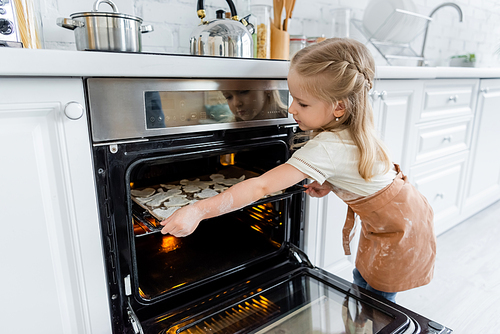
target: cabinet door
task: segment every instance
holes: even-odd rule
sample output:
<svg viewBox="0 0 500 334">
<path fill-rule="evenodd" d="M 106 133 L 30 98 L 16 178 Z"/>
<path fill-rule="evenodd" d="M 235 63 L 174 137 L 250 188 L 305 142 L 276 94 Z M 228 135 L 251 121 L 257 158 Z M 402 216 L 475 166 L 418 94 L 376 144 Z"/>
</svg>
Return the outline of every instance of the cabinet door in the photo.
<svg viewBox="0 0 500 334">
<path fill-rule="evenodd" d="M 377 128 L 381 138 L 387 146 L 391 154 L 393 161 L 401 166 L 402 170 L 406 172 L 409 167 L 408 160 L 409 156 L 406 149 L 409 145 L 408 141 L 412 130 L 411 123 L 411 114 L 420 107 L 423 86 L 422 82 L 418 80 L 381 80 L 376 82 L 375 89 L 379 94 L 373 94 L 374 98 L 374 115 L 378 124 Z"/>
<path fill-rule="evenodd" d="M 434 219 L 435 231 L 437 235 L 441 234 L 456 224 L 459 220 L 461 195 L 463 191 L 468 150 L 460 153 L 443 158 L 433 160 L 429 162 L 412 167 L 411 172 L 410 182 L 426 197 L 434 212 Z"/>
<path fill-rule="evenodd" d="M 4 287 L 2 294 L 2 332 L 7 333 L 105 333 L 110 332 L 110 322 L 95 193 L 87 123 L 85 113 L 78 119 L 72 120 L 64 115 L 64 107 L 69 101 L 79 111 L 77 104 L 84 106 L 83 85 L 81 79 L 0 78 L 0 151 L 2 155 L 0 169 L 1 188 L 0 197 L 3 230 L 0 236 L 1 268 L 0 285 Z"/>
<path fill-rule="evenodd" d="M 484 208 L 500 198 L 500 151 L 498 144 L 500 141 L 500 133 L 499 129 L 500 119 L 500 79 L 487 79 L 481 80 L 479 97 L 476 112 L 471 150 L 471 157 L 468 170 L 468 177 L 463 206 L 463 213 L 465 217 L 469 216 Z"/>
</svg>

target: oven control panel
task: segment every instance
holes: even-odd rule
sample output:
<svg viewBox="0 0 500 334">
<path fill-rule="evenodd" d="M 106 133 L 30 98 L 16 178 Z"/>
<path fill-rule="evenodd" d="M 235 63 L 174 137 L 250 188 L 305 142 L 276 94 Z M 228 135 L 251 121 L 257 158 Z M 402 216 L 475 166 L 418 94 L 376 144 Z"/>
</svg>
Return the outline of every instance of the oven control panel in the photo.
<svg viewBox="0 0 500 334">
<path fill-rule="evenodd" d="M 16 25 L 16 21 L 15 8 L 12 0 L 0 0 L 0 46 L 15 46 L 20 47 L 21 45 L 19 37 L 19 33 Z"/>
<path fill-rule="evenodd" d="M 94 142 L 125 140 L 175 134 L 275 125 L 296 125 L 295 119 L 287 112 L 290 103 L 288 87 L 286 79 L 276 80 L 236 79 L 140 79 L 115 78 L 88 78 L 87 83 L 92 133 Z"/>
</svg>

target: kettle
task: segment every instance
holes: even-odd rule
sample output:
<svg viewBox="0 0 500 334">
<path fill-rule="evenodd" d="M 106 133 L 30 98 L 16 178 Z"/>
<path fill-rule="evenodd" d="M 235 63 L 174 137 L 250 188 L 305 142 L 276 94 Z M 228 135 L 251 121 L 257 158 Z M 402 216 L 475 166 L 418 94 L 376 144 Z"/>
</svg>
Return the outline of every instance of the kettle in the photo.
<svg viewBox="0 0 500 334">
<path fill-rule="evenodd" d="M 200 55 L 230 57 L 234 57 L 253 58 L 253 41 L 252 34 L 254 31 L 254 26 L 246 21 L 248 17 L 238 20 L 236 9 L 232 0 L 226 0 L 229 6 L 231 14 L 231 18 L 224 18 L 224 10 L 217 10 L 217 18 L 211 21 L 205 21 L 204 0 L 198 0 L 197 5 L 197 13 L 202 22 L 198 26 L 192 33 L 190 39 L 190 53 L 194 55 Z"/>
</svg>

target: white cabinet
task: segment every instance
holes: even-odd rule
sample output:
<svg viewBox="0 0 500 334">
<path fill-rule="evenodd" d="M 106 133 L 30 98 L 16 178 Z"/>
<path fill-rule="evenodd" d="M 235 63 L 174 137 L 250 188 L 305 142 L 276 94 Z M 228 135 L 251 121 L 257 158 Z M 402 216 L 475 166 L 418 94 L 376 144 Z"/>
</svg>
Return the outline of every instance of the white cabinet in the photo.
<svg viewBox="0 0 500 334">
<path fill-rule="evenodd" d="M 2 189 L 0 196 L 3 230 L 0 236 L 1 269 L 0 284 L 3 288 L 1 313 L 3 333 L 35 332 L 40 333 L 110 333 L 110 323 L 106 285 L 95 194 L 87 120 L 84 110 L 85 104 L 82 79 L 42 78 L 0 78 L 0 147 L 1 157 L 0 174 Z M 67 112 L 73 119 L 68 118 L 64 113 L 65 107 L 69 102 Z"/>
<path fill-rule="evenodd" d="M 496 201 L 500 198 L 500 128 L 500 79 L 481 79 L 480 90 L 474 123 L 474 133 L 466 187 L 463 205 L 463 213 L 464 217 L 468 217 Z"/>
<path fill-rule="evenodd" d="M 411 115 L 418 111 L 418 107 L 421 99 L 423 82 L 416 80 L 380 80 L 375 83 L 374 91 L 371 93 L 372 98 L 375 123 L 380 137 L 389 149 L 393 162 L 399 164 L 403 171 L 407 172 L 409 158 L 407 148 L 409 145 L 409 136 L 407 135 L 411 129 Z"/>
</svg>

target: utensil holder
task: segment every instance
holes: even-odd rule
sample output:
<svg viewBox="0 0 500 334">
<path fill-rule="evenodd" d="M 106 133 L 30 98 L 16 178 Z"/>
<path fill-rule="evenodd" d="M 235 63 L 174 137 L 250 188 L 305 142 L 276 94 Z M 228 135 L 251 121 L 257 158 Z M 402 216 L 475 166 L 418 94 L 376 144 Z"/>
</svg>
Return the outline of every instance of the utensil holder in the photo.
<svg viewBox="0 0 500 334">
<path fill-rule="evenodd" d="M 276 59 L 289 60 L 289 50 L 290 36 L 288 32 L 279 29 L 273 24 L 271 24 L 271 58 Z"/>
</svg>

